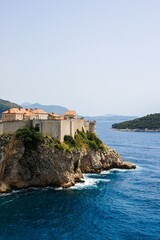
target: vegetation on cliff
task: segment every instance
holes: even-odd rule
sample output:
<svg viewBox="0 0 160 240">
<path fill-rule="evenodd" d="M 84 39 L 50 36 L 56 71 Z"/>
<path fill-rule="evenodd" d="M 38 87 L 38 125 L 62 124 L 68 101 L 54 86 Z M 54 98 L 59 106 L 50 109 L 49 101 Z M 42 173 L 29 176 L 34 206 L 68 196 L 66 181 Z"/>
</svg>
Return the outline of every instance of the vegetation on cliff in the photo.
<svg viewBox="0 0 160 240">
<path fill-rule="evenodd" d="M 95 133 L 91 133 L 87 132 L 85 133 L 81 131 L 78 130 L 76 134 L 75 133 L 75 138 L 69 135 L 65 135 L 64 137 L 64 141 L 63 143 L 59 142 L 56 142 L 55 147 L 60 149 L 65 150 L 69 152 L 73 150 L 78 150 L 88 149 L 96 151 L 100 150 L 104 150 L 105 149 L 105 145 L 103 143 L 98 137 Z"/>
<path fill-rule="evenodd" d="M 10 102 L 11 101 L 5 101 L 7 100 L 0 99 L 0 118 L 2 114 L 2 112 L 3 112 L 9 109 L 14 108 L 20 108 L 22 107 L 18 105 L 18 104 Z"/>
<path fill-rule="evenodd" d="M 25 153 L 30 151 L 32 150 L 36 150 L 36 149 L 40 143 L 47 147 L 54 147 L 57 149 L 71 153 L 69 152 L 73 151 L 78 150 L 88 149 L 96 151 L 101 150 L 105 150 L 105 146 L 95 133 L 83 132 L 78 130 L 76 134 L 75 133 L 75 138 L 69 135 L 65 135 L 64 137 L 64 141 L 62 142 L 49 136 L 46 136 L 38 132 L 36 128 L 32 128 L 27 127 L 20 129 L 16 132 L 15 136 L 23 142 L 25 149 Z"/>
<path fill-rule="evenodd" d="M 36 130 L 36 128 L 32 128 L 26 127 L 25 128 L 19 129 L 17 130 L 16 135 L 17 138 L 21 139 L 22 143 L 23 142 L 25 149 L 25 154 L 28 151 L 32 150 L 36 150 L 36 148 L 37 148 L 39 144 L 43 142 L 43 135 Z"/>
<path fill-rule="evenodd" d="M 149 130 L 152 131 L 160 130 L 160 113 L 155 113 L 157 114 L 151 114 L 144 117 L 138 118 L 131 121 L 126 121 L 121 123 L 115 124 L 112 125 L 112 128 L 119 129 L 119 130 L 124 129 L 135 130 L 135 129 L 143 131 Z"/>
<path fill-rule="evenodd" d="M 38 132 L 33 128 L 24 128 L 16 132 L 16 134 L 0 135 L 0 193 L 10 191 L 13 189 L 19 189 L 33 187 L 45 187 L 49 186 L 56 187 L 62 187 L 64 188 L 72 186 L 77 182 L 82 181 L 83 173 L 99 173 L 103 170 L 107 170 L 113 168 L 119 168 L 130 169 L 137 168 L 134 164 L 128 162 L 124 162 L 120 156 L 116 151 L 105 146 L 99 138 L 94 134 L 86 133 L 79 131 L 76 133 L 75 138 L 68 136 L 64 136 L 64 142 L 61 142 L 49 136 L 45 136 Z"/>
</svg>

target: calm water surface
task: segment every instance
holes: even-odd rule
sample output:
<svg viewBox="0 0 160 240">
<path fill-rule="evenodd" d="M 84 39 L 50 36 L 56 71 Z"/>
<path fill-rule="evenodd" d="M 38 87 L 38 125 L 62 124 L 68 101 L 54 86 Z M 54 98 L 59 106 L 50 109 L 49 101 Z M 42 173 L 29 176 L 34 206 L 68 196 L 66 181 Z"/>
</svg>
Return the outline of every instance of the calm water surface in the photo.
<svg viewBox="0 0 160 240">
<path fill-rule="evenodd" d="M 97 132 L 99 136 L 105 143 L 118 151 L 125 160 L 134 162 L 138 166 L 136 170 L 126 171 L 128 170 L 119 170 L 106 171 L 101 174 L 85 175 L 86 182 L 83 184 L 78 184 L 71 189 L 63 190 L 44 189 L 42 190 L 32 189 L 28 191 L 21 191 L 10 194 L 0 195 L 0 239 L 26 240 L 31 239 L 35 240 L 64 239 L 70 240 L 75 239 L 83 240 L 88 239 L 102 240 L 107 239 L 150 239 L 156 240 L 160 239 L 160 138 L 160 133 L 148 133 L 122 132 L 114 131 L 110 129 L 112 122 L 106 121 L 97 121 Z"/>
</svg>

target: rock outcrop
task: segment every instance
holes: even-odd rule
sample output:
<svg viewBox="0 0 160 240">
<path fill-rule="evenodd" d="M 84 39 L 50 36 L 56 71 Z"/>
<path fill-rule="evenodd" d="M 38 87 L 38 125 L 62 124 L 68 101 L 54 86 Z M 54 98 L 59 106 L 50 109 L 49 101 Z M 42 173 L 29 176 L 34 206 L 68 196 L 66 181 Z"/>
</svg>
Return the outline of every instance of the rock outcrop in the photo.
<svg viewBox="0 0 160 240">
<path fill-rule="evenodd" d="M 123 168 L 128 169 L 137 168 L 133 163 L 123 162 L 121 157 L 113 150 L 109 148 L 106 148 L 102 150 L 95 151 L 87 148 L 82 150 L 75 149 L 71 151 L 66 151 L 58 148 L 54 146 L 48 144 L 47 140 L 37 146 L 36 150 L 31 149 L 28 151 L 26 151 L 24 143 L 14 135 L 9 135 L 7 136 L 1 136 L 0 139 L 0 192 L 7 192 L 13 189 L 19 189 L 31 187 L 44 187 L 49 186 L 66 188 L 71 186 L 80 181 L 83 177 L 83 173 L 99 173 L 103 170 L 107 170 L 113 168 Z"/>
<path fill-rule="evenodd" d="M 114 150 L 108 147 L 104 150 L 94 151 L 90 151 L 82 152 L 82 156 L 80 160 L 80 168 L 83 173 L 99 173 L 104 170 L 107 170 L 115 168 L 124 169 L 135 169 L 136 167 L 136 165 L 130 162 L 124 162 L 118 153 Z"/>
</svg>

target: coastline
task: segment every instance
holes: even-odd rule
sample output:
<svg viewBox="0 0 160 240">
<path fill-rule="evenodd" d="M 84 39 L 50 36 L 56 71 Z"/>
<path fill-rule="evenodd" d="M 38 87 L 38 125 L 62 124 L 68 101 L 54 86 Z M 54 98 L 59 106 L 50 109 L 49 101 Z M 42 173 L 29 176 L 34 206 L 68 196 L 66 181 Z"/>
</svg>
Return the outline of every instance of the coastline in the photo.
<svg viewBox="0 0 160 240">
<path fill-rule="evenodd" d="M 112 128 L 112 130 L 126 132 L 160 132 L 160 129 L 153 130 L 151 129 L 127 129 L 129 128 L 124 129 L 120 129 Z"/>
<path fill-rule="evenodd" d="M 28 137 L 20 135 L 4 135 L 0 136 L 0 193 L 4 193 L 19 189 L 24 189 L 32 187 L 39 187 L 44 188 L 49 186 L 57 188 L 61 187 L 66 188 L 73 186 L 77 183 L 83 182 L 83 174 L 86 173 L 92 174 L 97 173 L 101 173 L 102 171 L 116 168 L 121 169 L 135 169 L 136 165 L 133 163 L 124 161 L 120 155 L 114 150 L 105 145 L 96 135 L 92 134 L 92 140 L 89 140 L 87 133 L 79 132 L 74 139 L 68 137 L 66 141 L 62 143 L 48 136 L 43 136 L 39 139 L 32 136 L 31 142 L 27 142 Z"/>
</svg>

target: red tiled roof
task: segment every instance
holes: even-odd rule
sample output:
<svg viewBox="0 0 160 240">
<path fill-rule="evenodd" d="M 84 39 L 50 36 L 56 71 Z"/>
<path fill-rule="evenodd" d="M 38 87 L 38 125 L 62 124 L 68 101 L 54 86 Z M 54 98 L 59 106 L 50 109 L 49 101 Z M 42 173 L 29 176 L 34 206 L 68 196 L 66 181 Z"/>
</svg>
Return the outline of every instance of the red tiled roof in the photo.
<svg viewBox="0 0 160 240">
<path fill-rule="evenodd" d="M 20 108 L 13 108 L 11 109 L 10 109 L 2 113 L 8 114 L 6 113 L 14 113 L 23 114 L 27 112 L 26 109 Z"/>
<path fill-rule="evenodd" d="M 11 113 L 16 114 L 24 114 L 28 115 L 37 114 L 48 114 L 48 113 L 40 109 L 32 109 L 26 108 L 28 109 L 22 108 L 13 108 L 8 110 L 2 113 L 6 114 L 10 113 L 13 114 Z"/>
<path fill-rule="evenodd" d="M 65 115 L 76 115 L 76 111 L 72 110 L 67 110 L 69 111 L 66 111 Z"/>
</svg>

